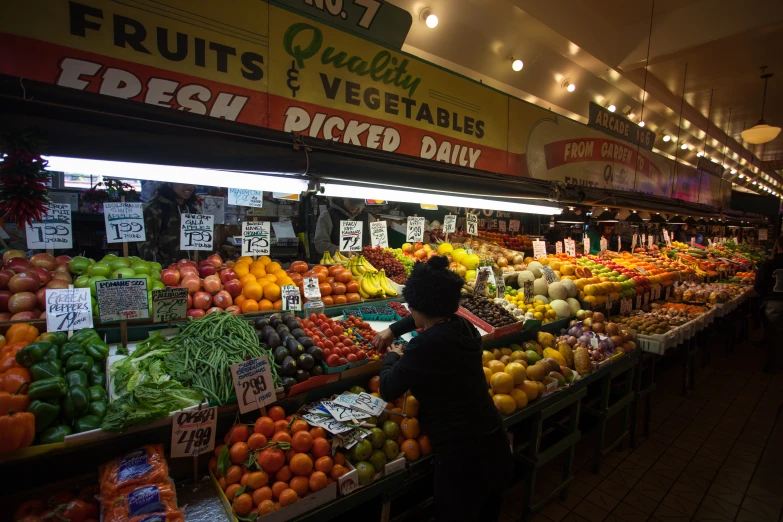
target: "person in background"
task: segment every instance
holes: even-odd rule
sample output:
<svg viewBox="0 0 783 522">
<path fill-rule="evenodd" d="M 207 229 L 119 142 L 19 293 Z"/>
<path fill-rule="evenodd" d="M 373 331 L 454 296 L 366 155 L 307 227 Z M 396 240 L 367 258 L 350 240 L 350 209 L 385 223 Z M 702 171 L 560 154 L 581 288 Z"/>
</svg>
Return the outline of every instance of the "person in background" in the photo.
<svg viewBox="0 0 783 522">
<path fill-rule="evenodd" d="M 340 221 L 363 221 L 362 246 L 370 245 L 370 215 L 365 209 L 365 200 L 344 198 L 346 199 L 330 199 L 327 212 L 322 212 L 318 217 L 314 239 L 315 249 L 320 256 L 327 251 L 332 255 L 342 248 L 340 241 Z"/>
<path fill-rule="evenodd" d="M 390 347 L 380 373 L 380 396 L 387 402 L 400 398 L 409 390 L 419 403 L 419 419 L 422 430 L 430 439 L 435 457 L 434 488 L 436 520 L 440 522 L 471 521 L 497 521 L 500 513 L 504 490 L 511 480 L 513 462 L 506 431 L 502 424 L 502 419 L 488 392 L 482 364 L 482 345 L 479 333 L 471 323 L 456 314 L 463 280 L 448 269 L 448 259 L 437 255 L 425 263 L 416 263 L 403 292 L 412 314 L 377 334 L 373 342 L 378 351 Z M 480 480 L 465 480 L 465 448 L 480 448 L 481 458 L 472 460 L 471 474 Z M 423 332 L 413 338 L 404 350 L 392 341 L 415 328 L 424 328 Z M 459 383 L 459 400 L 455 400 L 454 383 Z"/>
<path fill-rule="evenodd" d="M 600 222 L 594 227 L 590 227 L 587 232 L 587 236 L 590 240 L 590 254 L 599 254 L 601 250 L 600 243 L 601 238 L 603 237 L 609 241 L 615 228 L 615 223 L 609 222 Z M 612 250 L 612 248 L 608 248 L 608 250 Z"/>
<path fill-rule="evenodd" d="M 690 235 L 688 232 L 688 228 L 689 228 L 687 224 L 682 224 L 674 234 L 673 240 L 683 243 L 688 243 Z"/>
<path fill-rule="evenodd" d="M 779 236 L 773 248 L 771 259 L 761 264 L 756 274 L 754 289 L 761 299 L 762 320 L 764 325 L 764 337 L 767 353 L 763 370 L 768 373 L 776 373 L 780 366 L 781 352 L 783 348 L 783 236 Z"/>
<path fill-rule="evenodd" d="M 191 184 L 177 183 L 163 183 L 143 210 L 145 226 L 146 241 L 138 244 L 139 256 L 149 261 L 157 261 L 165 267 L 183 258 L 189 258 L 189 252 L 180 250 L 180 240 L 181 214 L 186 213 L 200 214 L 201 210 L 195 191 L 196 186 Z"/>
</svg>

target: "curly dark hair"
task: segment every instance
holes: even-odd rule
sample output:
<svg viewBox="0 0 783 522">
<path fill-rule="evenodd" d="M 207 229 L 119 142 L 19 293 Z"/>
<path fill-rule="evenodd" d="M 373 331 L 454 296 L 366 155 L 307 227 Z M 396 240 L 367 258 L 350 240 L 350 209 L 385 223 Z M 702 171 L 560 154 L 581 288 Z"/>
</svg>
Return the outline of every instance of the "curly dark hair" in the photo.
<svg viewBox="0 0 783 522">
<path fill-rule="evenodd" d="M 455 273 L 448 269 L 449 263 L 446 257 L 434 256 L 425 263 L 415 263 L 414 268 L 403 290 L 403 294 L 410 307 L 420 313 L 429 317 L 449 317 L 457 311 L 459 305 L 460 291 L 463 285 L 463 280 Z"/>
</svg>

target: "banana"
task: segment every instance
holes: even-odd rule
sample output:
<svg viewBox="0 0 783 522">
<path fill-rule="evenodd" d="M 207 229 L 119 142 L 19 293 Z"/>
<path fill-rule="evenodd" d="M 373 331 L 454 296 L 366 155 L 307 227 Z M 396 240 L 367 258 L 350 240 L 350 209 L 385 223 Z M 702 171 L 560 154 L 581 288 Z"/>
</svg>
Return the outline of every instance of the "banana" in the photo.
<svg viewBox="0 0 783 522">
<path fill-rule="evenodd" d="M 372 277 L 373 274 L 365 273 L 360 282 L 360 288 L 371 297 L 375 297 L 379 296 L 383 291 L 377 286 Z"/>
<path fill-rule="evenodd" d="M 323 254 L 323 255 L 320 261 L 320 264 L 334 264 L 334 262 L 328 250 Z"/>
<path fill-rule="evenodd" d="M 383 290 L 387 297 L 396 297 L 398 294 L 392 287 L 383 269 L 382 268 L 376 276 L 376 277 L 382 290 Z"/>
<path fill-rule="evenodd" d="M 361 264 L 365 269 L 367 272 L 375 273 L 379 271 L 367 261 L 365 257 L 362 255 L 363 256 L 359 256 L 359 261 L 360 259 Z"/>
<path fill-rule="evenodd" d="M 356 259 L 352 259 L 354 260 L 349 261 L 347 265 L 348 268 L 354 276 L 363 276 L 366 272 L 365 268 L 361 265 L 357 263 Z"/>
<path fill-rule="evenodd" d="M 365 292 L 360 285 L 359 294 L 360 292 L 361 297 L 365 299 L 369 299 L 370 297 L 370 295 Z"/>
</svg>

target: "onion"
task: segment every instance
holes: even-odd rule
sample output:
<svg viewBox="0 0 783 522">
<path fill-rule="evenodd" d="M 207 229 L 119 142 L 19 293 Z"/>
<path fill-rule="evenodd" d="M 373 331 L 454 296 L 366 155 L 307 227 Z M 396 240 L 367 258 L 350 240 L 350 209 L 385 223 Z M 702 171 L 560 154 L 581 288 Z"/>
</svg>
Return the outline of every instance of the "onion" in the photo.
<svg viewBox="0 0 783 522">
<path fill-rule="evenodd" d="M 577 341 L 577 342 L 581 344 L 588 345 L 590 344 L 590 339 L 588 335 L 586 334 L 584 334 L 578 338 Z"/>
<path fill-rule="evenodd" d="M 577 338 L 573 336 L 569 336 L 566 341 L 571 347 L 575 346 L 577 342 Z"/>
<path fill-rule="evenodd" d="M 610 336 L 611 341 L 613 342 L 615 346 L 621 345 L 624 342 L 621 336 L 617 335 L 612 335 L 614 336 Z"/>
</svg>

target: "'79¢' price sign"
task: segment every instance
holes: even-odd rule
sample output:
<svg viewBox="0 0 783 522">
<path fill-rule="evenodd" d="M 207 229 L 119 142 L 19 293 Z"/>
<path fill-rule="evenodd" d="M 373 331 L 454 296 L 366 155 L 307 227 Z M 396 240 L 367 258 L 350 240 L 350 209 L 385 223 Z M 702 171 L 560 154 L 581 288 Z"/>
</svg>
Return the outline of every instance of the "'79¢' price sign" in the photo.
<svg viewBox="0 0 783 522">
<path fill-rule="evenodd" d="M 362 247 L 363 231 L 363 221 L 354 221 L 340 220 L 340 244 L 337 248 L 341 251 L 361 251 Z"/>
<path fill-rule="evenodd" d="M 204 409 L 179 412 L 172 425 L 171 458 L 196 456 L 214 450 L 215 442 L 217 415 L 217 407 Z"/>
<path fill-rule="evenodd" d="M 238 405 L 241 413 L 255 410 L 275 401 L 276 398 L 269 360 L 266 356 L 257 358 L 230 366 L 234 386 Z"/>
</svg>

